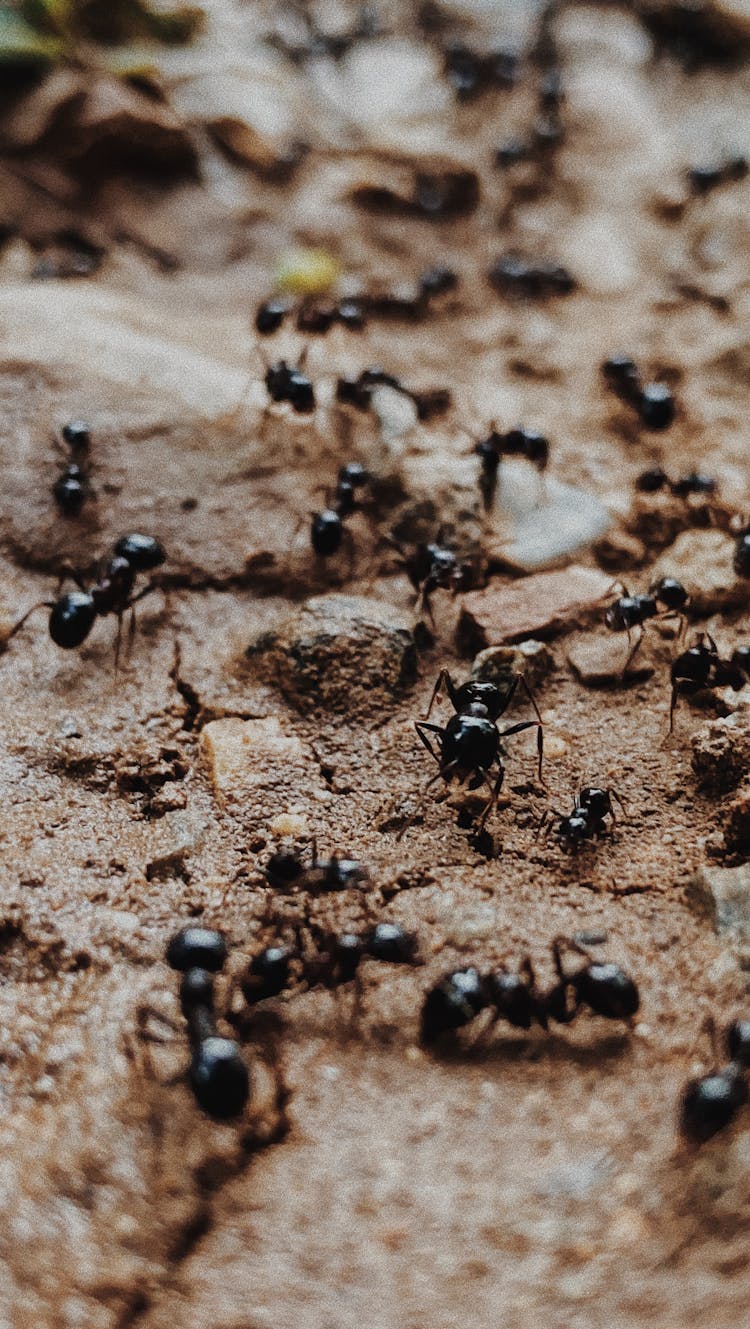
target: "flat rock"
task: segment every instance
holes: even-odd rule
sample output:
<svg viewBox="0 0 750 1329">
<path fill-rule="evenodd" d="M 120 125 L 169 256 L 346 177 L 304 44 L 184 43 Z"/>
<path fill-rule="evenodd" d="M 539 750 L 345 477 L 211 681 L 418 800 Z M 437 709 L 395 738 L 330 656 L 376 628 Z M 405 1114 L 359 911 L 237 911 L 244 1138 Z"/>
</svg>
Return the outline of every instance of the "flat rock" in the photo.
<svg viewBox="0 0 750 1329">
<path fill-rule="evenodd" d="M 202 752 L 209 766 L 214 792 L 222 804 L 252 801 L 253 810 L 263 808 L 269 816 L 284 811 L 285 790 L 299 789 L 301 777 L 309 785 L 315 768 L 312 757 L 299 738 L 286 732 L 276 717 L 245 720 L 227 716 L 208 723 L 201 732 Z"/>
<path fill-rule="evenodd" d="M 623 679 L 644 678 L 654 673 L 654 665 L 639 652 L 623 673 L 629 650 L 626 634 L 609 634 L 605 636 L 593 635 L 584 637 L 575 642 L 567 652 L 568 662 L 579 681 L 589 687 L 603 686 Z"/>
<path fill-rule="evenodd" d="M 541 479 L 532 468 L 520 462 L 508 461 L 501 468 L 497 499 L 491 518 L 494 529 L 488 547 L 489 558 L 517 570 L 533 572 L 565 561 L 601 538 L 612 524 L 612 515 L 595 495 L 548 477 Z"/>
<path fill-rule="evenodd" d="M 747 604 L 750 597 L 747 580 L 736 578 L 733 567 L 734 541 L 718 530 L 690 530 L 682 532 L 654 566 L 652 578 L 673 577 L 682 583 L 690 594 L 693 609 L 699 616 Z"/>
<path fill-rule="evenodd" d="M 687 888 L 688 898 L 694 907 L 708 913 L 712 918 L 717 934 L 743 950 L 750 959 L 750 865 L 744 864 L 735 868 L 702 867 L 690 880 Z"/>
<path fill-rule="evenodd" d="M 569 628 L 602 609 L 602 600 L 611 586 L 611 576 L 595 569 L 573 565 L 562 570 L 534 575 L 510 584 L 469 593 L 464 597 L 458 631 L 462 640 L 474 650 L 521 641 L 526 638 L 549 636 Z"/>
<path fill-rule="evenodd" d="M 514 675 L 522 674 L 530 688 L 538 686 L 555 667 L 555 660 L 551 650 L 545 643 L 530 639 L 514 647 L 503 646 L 487 648 L 476 655 L 472 665 L 470 678 L 493 683 L 502 688 L 507 688 Z"/>
<path fill-rule="evenodd" d="M 308 708 L 310 701 L 326 709 L 353 713 L 359 709 L 371 710 L 388 705 L 416 679 L 417 657 L 410 617 L 384 601 L 366 597 L 331 594 L 311 598 L 275 630 L 261 635 L 245 652 L 263 678 L 273 683 L 294 703 Z"/>
</svg>

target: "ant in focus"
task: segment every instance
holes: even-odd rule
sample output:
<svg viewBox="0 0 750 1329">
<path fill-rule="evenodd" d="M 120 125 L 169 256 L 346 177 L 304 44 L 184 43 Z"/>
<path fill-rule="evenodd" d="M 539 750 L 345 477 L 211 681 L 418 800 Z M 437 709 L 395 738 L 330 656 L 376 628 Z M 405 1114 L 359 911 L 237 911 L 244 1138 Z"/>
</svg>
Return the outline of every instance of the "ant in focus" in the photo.
<svg viewBox="0 0 750 1329">
<path fill-rule="evenodd" d="M 364 885 L 370 880 L 369 871 L 362 863 L 335 855 L 330 858 L 318 858 L 316 841 L 314 838 L 311 845 L 312 854 L 311 861 L 308 865 L 296 852 L 280 851 L 271 856 L 265 868 L 265 875 L 269 884 L 278 890 L 308 891 L 315 895 L 333 891 L 340 891 Z"/>
<path fill-rule="evenodd" d="M 674 396 L 666 383 L 654 382 L 643 384 L 640 373 L 634 361 L 627 355 L 617 354 L 604 361 L 601 370 L 605 383 L 620 399 L 634 408 L 647 428 L 657 431 L 663 431 L 673 423 L 676 412 Z"/>
<path fill-rule="evenodd" d="M 420 1039 L 423 1046 L 431 1046 L 443 1036 L 466 1026 L 482 1011 L 492 1010 L 492 1024 L 504 1019 L 513 1027 L 528 1030 L 536 1023 L 546 1031 L 551 1021 L 562 1024 L 571 1024 L 583 1006 L 606 1019 L 630 1020 L 639 1009 L 640 1001 L 637 985 L 623 969 L 612 963 L 593 960 L 588 950 L 576 941 L 557 936 L 551 946 L 557 981 L 549 990 L 540 989 L 531 960 L 523 958 L 518 973 L 503 969 L 484 973 L 472 967 L 448 973 L 426 993 L 421 1010 Z M 583 957 L 585 963 L 573 973 L 565 972 L 562 953 L 567 950 Z"/>
<path fill-rule="evenodd" d="M 163 546 L 155 537 L 134 533 L 122 537 L 114 546 L 113 556 L 106 562 L 99 580 L 87 588 L 77 571 L 65 568 L 61 580 L 71 577 L 80 589 L 62 595 L 56 600 L 39 602 L 26 612 L 9 632 L 6 641 L 15 635 L 35 611 L 43 607 L 50 609 L 49 634 L 55 644 L 65 650 L 75 649 L 82 645 L 90 633 L 97 618 L 114 614 L 117 618 L 117 634 L 115 650 L 115 670 L 118 668 L 121 643 L 122 619 L 127 611 L 131 610 L 131 637 L 135 628 L 134 608 L 137 603 L 158 588 L 157 582 L 150 581 L 140 591 L 133 593 L 137 573 L 152 570 L 164 563 L 166 556 Z"/>
<path fill-rule="evenodd" d="M 740 691 L 750 679 L 750 647 L 745 646 L 736 648 L 729 659 L 722 659 L 714 640 L 709 634 L 701 632 L 697 634 L 694 644 L 676 658 L 671 665 L 671 690 L 669 733 L 673 730 L 675 707 L 680 696 L 690 697 L 703 690 L 729 686 L 734 691 Z"/>
<path fill-rule="evenodd" d="M 414 723 L 420 741 L 438 764 L 438 777 L 448 782 L 456 778 L 473 790 L 486 781 L 491 790 L 490 797 L 479 819 L 479 830 L 483 830 L 488 815 L 497 802 L 505 775 L 503 739 L 531 728 L 537 728 L 538 776 L 542 783 L 543 743 L 543 724 L 536 703 L 523 675 L 515 675 L 505 690 L 487 681 L 470 680 L 456 688 L 447 670 L 442 670 L 437 679 L 425 719 Z M 536 714 L 536 719 L 517 723 L 502 730 L 498 729 L 497 721 L 509 707 L 519 684 L 523 686 Z M 444 728 L 427 721 L 443 683 L 455 713 Z M 497 762 L 498 772 L 493 786 L 488 773 Z M 439 752 L 433 746 L 433 741 L 437 741 Z"/>
<path fill-rule="evenodd" d="M 619 586 L 623 592 L 605 611 L 604 620 L 606 627 L 614 632 L 626 632 L 630 646 L 632 630 L 638 628 L 639 632 L 635 644 L 630 647 L 621 675 L 623 680 L 642 643 L 645 623 L 649 620 L 677 617 L 684 626 L 684 614 L 689 602 L 689 595 L 683 585 L 674 578 L 664 577 L 652 585 L 647 593 L 631 594 L 622 582 L 614 582 L 614 587 Z"/>
<path fill-rule="evenodd" d="M 703 1075 L 689 1080 L 681 1094 L 678 1125 L 680 1132 L 692 1144 L 704 1143 L 732 1123 L 740 1108 L 748 1101 L 747 1071 L 750 1067 L 750 1021 L 740 1019 L 732 1022 L 726 1033 L 726 1049 L 731 1060 L 719 1069 L 716 1055 L 714 1068 Z M 716 1045 L 714 1021 L 709 1020 L 708 1025 Z"/>
<path fill-rule="evenodd" d="M 606 818 L 611 818 L 611 829 L 616 825 L 616 819 L 612 803 L 613 798 L 625 809 L 615 790 L 610 788 L 582 787 L 575 797 L 573 809 L 569 815 L 554 809 L 546 810 L 539 824 L 537 835 L 546 827 L 548 834 L 551 830 L 566 850 L 577 850 L 583 842 L 597 840 L 610 829 L 606 823 Z"/>
<path fill-rule="evenodd" d="M 370 474 L 360 463 L 352 462 L 340 467 L 334 494 L 327 507 L 321 512 L 313 513 L 310 531 L 312 548 L 317 555 L 325 558 L 339 552 L 345 532 L 351 538 L 350 532 L 344 527 L 344 520 L 357 510 L 359 504 L 357 492 L 369 483 Z"/>
<path fill-rule="evenodd" d="M 528 461 L 541 475 L 545 472 L 549 459 L 549 441 L 541 434 L 519 425 L 503 434 L 496 431 L 493 424 L 487 437 L 475 444 L 474 451 L 481 461 L 480 488 L 485 511 L 489 511 L 495 500 L 500 460 L 504 457 L 519 457 Z"/>
<path fill-rule="evenodd" d="M 62 438 L 69 448 L 69 460 L 53 486 L 53 496 L 63 516 L 75 518 L 79 515 L 85 502 L 91 493 L 89 481 L 89 459 L 90 433 L 88 425 L 82 421 L 73 421 L 63 426 L 61 432 Z"/>
</svg>

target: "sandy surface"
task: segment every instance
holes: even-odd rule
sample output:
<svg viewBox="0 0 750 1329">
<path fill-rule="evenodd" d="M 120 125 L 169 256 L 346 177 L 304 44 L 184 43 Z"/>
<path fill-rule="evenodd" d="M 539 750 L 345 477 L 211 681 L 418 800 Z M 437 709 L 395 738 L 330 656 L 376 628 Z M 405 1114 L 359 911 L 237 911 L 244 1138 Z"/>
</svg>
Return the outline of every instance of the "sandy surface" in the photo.
<svg viewBox="0 0 750 1329">
<path fill-rule="evenodd" d="M 6 1325 L 344 1329 L 549 1326 L 736 1326 L 748 1301 L 749 1117 L 696 1154 L 677 1142 L 679 1087 L 712 1056 L 699 1024 L 712 1011 L 720 1025 L 747 1002 L 743 957 L 690 902 L 687 884 L 701 866 L 744 862 L 746 847 L 723 837 L 743 769 L 721 795 L 695 777 L 691 741 L 715 716 L 683 704 L 667 740 L 671 639 L 651 630 L 643 652 L 648 669 L 627 686 L 584 687 L 567 660 L 605 638 L 599 610 L 552 637 L 550 668 L 534 687 L 547 736 L 546 789 L 536 779 L 533 738 L 508 740 L 508 775 L 486 856 L 440 793 L 414 731 L 440 667 L 468 675 L 454 637 L 461 603 L 437 592 L 435 643 L 420 649 L 416 684 L 371 690 L 344 635 L 331 658 L 351 696 L 324 704 L 246 648 L 312 596 L 332 591 L 382 600 L 408 632 L 415 599 L 384 538 L 420 501 L 435 532 L 446 511 L 460 536 L 496 553 L 505 538 L 499 511 L 483 526 L 471 440 L 494 419 L 541 429 L 551 440 L 550 476 L 598 497 L 612 514 L 605 570 L 645 590 L 661 550 L 696 519 L 687 506 L 665 500 L 634 507 L 633 480 L 647 465 L 714 473 L 725 505 L 747 513 L 749 182 L 690 198 L 684 169 L 749 144 L 746 68 L 685 70 L 671 58 L 656 60 L 646 29 L 622 9 L 567 5 L 557 24 L 567 136 L 551 167 L 516 188 L 491 164 L 494 148 L 533 116 L 535 74 L 527 69 L 516 88 L 458 106 L 410 15 L 383 7 L 391 36 L 297 68 L 257 40 L 270 27 L 270 6 L 215 3 L 204 44 L 166 57 L 166 84 L 201 153 L 201 179 L 164 188 L 141 179 L 49 194 L 49 165 L 36 151 L 0 157 L 0 210 L 12 233 L 0 255 L 1 619 L 5 626 L 53 591 L 62 562 L 88 567 L 126 530 L 145 529 L 165 542 L 164 590 L 143 602 L 133 654 L 114 678 L 112 621 L 98 623 L 80 652 L 59 652 L 36 615 L 1 655 L 2 982 L 0 1320 Z M 425 967 L 365 966 L 364 1014 L 352 1025 L 351 994 L 303 993 L 279 1002 L 275 1053 L 289 1088 L 288 1128 L 276 1142 L 268 1075 L 251 1031 L 246 1049 L 257 1085 L 247 1128 L 206 1121 L 183 1083 L 169 1083 L 186 1064 L 183 1036 L 147 1057 L 133 1035 L 140 1003 L 176 1017 L 175 980 L 161 957 L 178 923 L 195 917 L 226 930 L 235 973 L 264 936 L 270 898 L 262 873 L 288 813 L 300 834 L 366 862 L 374 885 L 312 903 L 316 917 L 339 924 L 391 918 L 417 930 Z M 532 960 L 551 982 L 551 937 L 606 927 L 609 954 L 638 978 L 643 1007 L 631 1031 L 584 1014 L 569 1028 L 522 1038 L 506 1028 L 438 1059 L 417 1042 L 421 993 L 451 966 Z M 385 323 L 310 339 L 307 364 L 321 403 L 312 422 L 265 409 L 264 359 L 298 356 L 305 340 L 291 329 L 259 345 L 251 320 L 281 254 L 296 242 L 326 245 L 351 279 L 404 282 L 435 261 L 455 265 L 461 286 L 420 325 Z M 353 183 L 388 181 L 427 150 L 479 171 L 482 199 L 472 216 L 451 223 L 370 216 L 345 198 Z M 386 447 L 374 416 L 338 411 L 332 401 L 335 375 L 379 363 L 414 386 L 451 386 L 452 413 Z M 317 567 L 307 547 L 308 512 L 352 457 L 401 479 L 401 508 L 381 497 L 351 521 L 356 557 Z M 230 105 L 277 146 L 308 137 L 311 152 L 285 186 L 224 160 L 199 125 Z M 667 434 L 647 433 L 599 382 L 600 359 L 621 348 L 676 385 L 679 417 Z M 627 809 L 611 837 L 572 856 L 536 832 L 538 818 L 589 782 L 614 786 Z M 501 299 L 485 281 L 488 264 L 511 247 L 567 264 L 579 284 L 573 295 L 539 304 Z M 92 498 L 77 521 L 62 519 L 50 495 L 61 461 L 54 431 L 81 415 L 92 425 Z M 95 276 L 69 281 L 32 279 L 39 255 L 67 227 L 96 238 L 105 255 Z M 700 622 L 729 651 L 749 629 L 742 584 L 725 613 L 710 586 Z M 532 10 L 477 5 L 472 42 L 527 35 Z M 682 567 L 703 585 L 708 560 L 691 545 Z M 744 694 L 719 704 L 747 734 Z M 596 568 L 596 552 L 582 548 L 569 561 Z"/>
</svg>

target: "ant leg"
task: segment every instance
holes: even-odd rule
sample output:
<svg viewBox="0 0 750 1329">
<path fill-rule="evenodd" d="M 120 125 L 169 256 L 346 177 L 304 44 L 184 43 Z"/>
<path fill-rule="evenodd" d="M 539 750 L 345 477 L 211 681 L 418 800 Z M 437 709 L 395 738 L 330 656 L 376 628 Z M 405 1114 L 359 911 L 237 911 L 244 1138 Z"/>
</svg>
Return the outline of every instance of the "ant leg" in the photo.
<svg viewBox="0 0 750 1329">
<path fill-rule="evenodd" d="M 508 699 L 508 703 L 512 699 L 519 681 L 523 688 L 533 708 L 538 721 L 539 727 L 537 733 L 538 765 L 539 767 L 539 779 L 544 784 L 542 773 L 543 749 L 543 722 L 534 696 L 523 674 L 516 675 L 517 682 L 514 683 Z"/>
<path fill-rule="evenodd" d="M 424 719 L 428 720 L 434 704 L 439 698 L 439 694 L 444 683 L 445 684 L 454 709 L 457 709 L 455 700 L 456 692 L 449 671 L 444 668 L 440 672 L 434 686 L 427 712 Z"/>
<path fill-rule="evenodd" d="M 637 625 L 638 635 L 635 645 L 630 647 L 628 655 L 620 675 L 620 682 L 624 681 L 628 670 L 640 648 L 644 638 L 644 629 L 642 625 Z M 628 639 L 629 645 L 631 640 L 630 630 L 628 630 Z"/>
<path fill-rule="evenodd" d="M 670 703 L 669 720 L 669 734 L 673 733 L 674 715 L 679 695 L 677 682 L 675 682 L 672 687 Z"/>
<path fill-rule="evenodd" d="M 533 727 L 537 728 L 538 773 L 540 782 L 544 784 L 542 772 L 543 748 L 543 725 L 541 719 L 537 720 L 522 722 L 507 728 L 499 732 L 500 739 L 526 730 Z"/>
<path fill-rule="evenodd" d="M 505 775 L 505 769 L 501 762 L 498 775 L 492 790 L 491 796 L 479 820 L 479 830 L 483 831 L 490 812 L 496 805 L 500 794 Z"/>
<path fill-rule="evenodd" d="M 0 643 L 0 653 L 4 650 L 8 642 L 22 627 L 33 613 L 42 607 L 52 609 L 55 605 L 55 601 L 43 601 L 35 604 L 11 627 Z"/>
<path fill-rule="evenodd" d="M 429 584 L 429 577 L 419 589 L 415 609 L 420 619 L 426 614 L 432 629 L 435 630 L 436 626 L 431 600 L 431 596 L 436 588 Z"/>
<path fill-rule="evenodd" d="M 117 676 L 119 669 L 119 662 L 122 638 L 122 623 L 123 615 L 120 611 L 117 615 L 117 627 L 114 662 L 114 668 L 115 676 Z"/>
<path fill-rule="evenodd" d="M 425 721 L 416 721 L 415 728 L 420 740 L 431 755 L 440 766 L 442 759 L 438 756 L 429 740 L 422 731 L 425 730 L 440 734 L 444 732 L 440 726 L 430 724 Z"/>
<path fill-rule="evenodd" d="M 350 581 L 353 576 L 355 567 L 356 545 L 351 530 L 346 526 L 344 526 L 343 534 L 348 546 L 348 574 Z"/>
</svg>

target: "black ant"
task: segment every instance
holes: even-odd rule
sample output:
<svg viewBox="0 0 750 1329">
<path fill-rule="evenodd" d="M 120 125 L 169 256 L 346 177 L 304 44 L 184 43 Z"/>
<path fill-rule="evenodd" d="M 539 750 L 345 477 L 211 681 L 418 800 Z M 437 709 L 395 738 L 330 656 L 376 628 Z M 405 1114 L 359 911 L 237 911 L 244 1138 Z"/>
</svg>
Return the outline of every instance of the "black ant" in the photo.
<svg viewBox="0 0 750 1329">
<path fill-rule="evenodd" d="M 369 483 L 370 477 L 369 472 L 359 463 L 348 463 L 340 468 L 334 493 L 328 505 L 323 511 L 312 514 L 311 533 L 311 542 L 314 552 L 321 557 L 327 557 L 337 553 L 341 545 L 345 531 L 344 520 L 358 509 L 357 491 Z"/>
<path fill-rule="evenodd" d="M 253 956 L 238 982 L 247 1006 L 253 1007 L 261 1002 L 278 996 L 292 987 L 336 989 L 358 978 L 361 963 L 367 958 L 383 963 L 415 966 L 421 963 L 416 935 L 405 930 L 397 924 L 381 922 L 363 932 L 350 931 L 334 933 L 309 922 L 297 928 L 295 942 L 290 946 L 276 940 Z"/>
<path fill-rule="evenodd" d="M 639 628 L 639 634 L 634 645 L 630 649 L 622 673 L 624 678 L 642 642 L 644 624 L 651 619 L 679 616 L 682 620 L 689 601 L 688 593 L 682 584 L 674 578 L 664 577 L 653 584 L 648 593 L 631 594 L 622 583 L 618 583 L 624 593 L 607 608 L 604 617 L 605 626 L 613 632 L 626 632 L 630 643 L 632 629 Z"/>
<path fill-rule="evenodd" d="M 715 1067 L 704 1075 L 688 1081 L 681 1095 L 679 1115 L 679 1127 L 681 1134 L 693 1144 L 703 1143 L 731 1124 L 738 1111 L 748 1100 L 747 1070 L 750 1066 L 750 1020 L 735 1020 L 729 1027 L 726 1034 L 726 1046 L 731 1060 L 721 1068 Z M 713 1021 L 709 1021 L 709 1028 L 714 1031 Z"/>
<path fill-rule="evenodd" d="M 562 143 L 564 132 L 560 112 L 564 99 L 562 77 L 558 68 L 553 67 L 544 74 L 538 91 L 538 114 L 529 138 L 514 137 L 507 140 L 496 150 L 494 160 L 497 168 L 507 170 L 523 162 L 544 159 Z"/>
<path fill-rule="evenodd" d="M 418 543 L 410 554 L 406 554 L 400 545 L 394 540 L 389 541 L 396 552 L 417 596 L 416 610 L 419 616 L 425 611 L 433 627 L 435 623 L 431 600 L 435 591 L 439 589 L 449 590 L 453 596 L 474 586 L 477 578 L 477 568 L 474 560 L 462 558 L 453 550 L 443 545 L 440 534 L 436 542 Z"/>
<path fill-rule="evenodd" d="M 312 840 L 312 861 L 307 865 L 299 854 L 283 850 L 274 854 L 266 865 L 265 874 L 269 884 L 278 890 L 302 890 L 317 894 L 359 887 L 368 882 L 370 878 L 369 871 L 362 863 L 335 855 L 330 858 L 318 858 L 316 841 Z"/>
<path fill-rule="evenodd" d="M 444 47 L 444 72 L 459 101 L 469 101 L 491 88 L 510 89 L 517 83 L 520 65 L 520 60 L 517 52 L 503 47 L 482 55 L 472 50 L 463 42 L 453 42 Z"/>
<path fill-rule="evenodd" d="M 113 555 L 106 564 L 99 580 L 87 589 L 78 573 L 66 568 L 63 577 L 71 576 L 80 589 L 60 596 L 57 600 L 40 602 L 27 611 L 11 630 L 8 639 L 16 634 L 32 614 L 41 607 L 50 608 L 49 633 L 52 641 L 63 650 L 76 649 L 86 640 L 97 618 L 115 614 L 118 622 L 115 655 L 115 669 L 119 662 L 122 620 L 128 610 L 133 611 L 136 604 L 158 587 L 152 580 L 138 592 L 133 593 L 137 573 L 153 570 L 165 561 L 166 555 L 162 545 L 155 537 L 134 533 L 122 537 L 114 546 Z M 135 619 L 132 613 L 131 626 L 133 631 Z"/>
<path fill-rule="evenodd" d="M 690 168 L 687 173 L 688 182 L 693 192 L 697 195 L 704 195 L 724 183 L 735 182 L 746 178 L 748 173 L 748 161 L 743 155 L 734 155 L 711 165 L 706 165 Z"/>
<path fill-rule="evenodd" d="M 610 357 L 602 363 L 601 370 L 605 383 L 618 397 L 636 410 L 645 426 L 656 431 L 666 430 L 673 422 L 676 412 L 675 399 L 669 386 L 662 382 L 650 382 L 643 385 L 640 373 L 634 361 L 626 355 L 619 354 Z"/>
<path fill-rule="evenodd" d="M 539 832 L 548 824 L 565 849 L 577 850 L 583 842 L 599 839 L 607 831 L 606 818 L 611 818 L 612 828 L 616 822 L 612 799 L 623 805 L 615 790 L 610 788 L 582 787 L 574 799 L 574 807 L 569 815 L 550 809 L 544 813 L 539 826 Z"/>
<path fill-rule="evenodd" d="M 655 493 L 667 489 L 674 497 L 687 498 L 692 495 L 714 495 L 717 489 L 717 482 L 715 478 L 695 471 L 675 480 L 670 479 L 661 467 L 657 466 L 646 470 L 637 477 L 634 488 L 640 493 Z"/>
<path fill-rule="evenodd" d="M 593 1013 L 609 1019 L 630 1020 L 639 1009 L 640 1001 L 637 985 L 625 971 L 613 963 L 595 961 L 580 943 L 557 936 L 551 946 L 558 981 L 546 991 L 539 988 L 531 960 L 525 957 L 518 972 L 503 970 L 482 972 L 473 967 L 448 973 L 424 997 L 421 1014 L 420 1041 L 429 1047 L 443 1036 L 466 1026 L 482 1011 L 491 1009 L 493 1023 L 503 1019 L 514 1027 L 528 1030 L 535 1023 L 547 1030 L 550 1021 L 566 1025 L 574 1020 L 582 1006 L 588 1006 Z M 564 949 L 584 957 L 584 965 L 573 973 L 566 973 L 562 959 Z"/>
<path fill-rule="evenodd" d="M 492 427 L 487 437 L 476 444 L 474 450 L 481 460 L 480 489 L 485 509 L 489 511 L 495 499 L 500 460 L 504 457 L 519 457 L 525 459 L 542 474 L 547 468 L 549 457 L 549 442 L 541 433 L 518 426 L 501 434 Z"/>
<path fill-rule="evenodd" d="M 364 412 L 370 409 L 374 389 L 379 386 L 387 386 L 409 398 L 415 405 L 418 419 L 423 422 L 443 414 L 450 408 L 452 401 L 450 390 L 446 388 L 436 388 L 420 390 L 411 390 L 405 387 L 400 379 L 377 367 L 365 368 L 356 378 L 339 377 L 337 381 L 336 400 L 341 404 L 349 405 Z"/>
<path fill-rule="evenodd" d="M 456 688 L 447 670 L 442 670 L 437 679 L 427 713 L 428 717 L 444 682 L 455 713 L 444 728 L 428 722 L 428 718 L 414 722 L 421 742 L 439 766 L 439 776 L 447 782 L 455 778 L 468 783 L 469 789 L 475 789 L 484 781 L 490 786 L 490 797 L 479 820 L 479 830 L 483 828 L 490 811 L 496 805 L 505 775 L 503 739 L 533 727 L 537 728 L 538 776 L 542 781 L 543 745 L 543 724 L 535 700 L 522 675 L 516 675 L 504 691 L 491 682 L 472 680 Z M 537 719 L 518 723 L 502 730 L 498 729 L 497 720 L 504 714 L 515 694 L 519 683 L 523 686 L 536 714 Z M 490 781 L 489 771 L 497 762 L 498 770 L 494 785 Z M 428 734 L 435 734 L 439 749 L 437 753 Z"/>
<path fill-rule="evenodd" d="M 384 185 L 364 183 L 355 185 L 348 196 L 352 202 L 377 215 L 408 217 L 415 217 L 431 221 L 448 220 L 470 215 L 476 210 L 481 196 L 479 176 L 474 169 L 456 166 L 442 169 L 416 171 L 410 188 L 400 191 Z"/>
<path fill-rule="evenodd" d="M 315 410 L 316 402 L 315 393 L 312 382 L 303 372 L 301 366 L 291 367 L 283 359 L 267 367 L 264 380 L 269 396 L 273 402 L 288 402 L 296 414 L 310 414 Z"/>
<path fill-rule="evenodd" d="M 355 299 L 346 298 L 336 302 L 318 297 L 308 297 L 300 302 L 296 309 L 296 329 L 305 334 L 326 334 L 336 322 L 352 330 L 361 330 L 365 325 L 365 311 L 361 302 Z M 280 297 L 272 297 L 259 305 L 255 318 L 255 329 L 261 335 L 269 335 L 276 332 L 294 308 L 290 302 Z"/>
<path fill-rule="evenodd" d="M 679 696 L 691 696 L 702 690 L 728 686 L 735 691 L 741 690 L 750 679 L 750 647 L 744 646 L 735 649 L 728 661 L 721 658 L 714 640 L 708 633 L 697 633 L 695 643 L 676 658 L 671 665 L 671 692 L 669 733 L 673 730 L 674 713 Z"/>
<path fill-rule="evenodd" d="M 198 1106 L 212 1118 L 226 1120 L 239 1116 L 246 1108 L 250 1095 L 250 1078 L 238 1044 L 234 1040 L 222 1037 L 216 1031 L 214 977 L 224 966 L 228 954 L 222 933 L 204 927 L 190 926 L 179 931 L 169 942 L 166 953 L 167 963 L 182 974 L 179 993 L 180 1007 L 187 1024 L 191 1055 L 188 1078 Z M 142 1027 L 150 1011 L 143 1010 L 139 1016 Z"/>
<path fill-rule="evenodd" d="M 489 282 L 500 295 L 508 295 L 531 299 L 542 299 L 571 294 L 576 288 L 577 282 L 566 268 L 552 261 L 545 260 L 534 263 L 514 252 L 508 252 L 500 257 L 490 269 L 488 275 Z"/>
<path fill-rule="evenodd" d="M 77 517 L 91 492 L 88 476 L 89 464 L 90 430 L 84 421 L 75 421 L 64 425 L 61 432 L 63 439 L 69 448 L 70 458 L 53 487 L 53 495 L 63 515 L 69 517 Z"/>
</svg>

